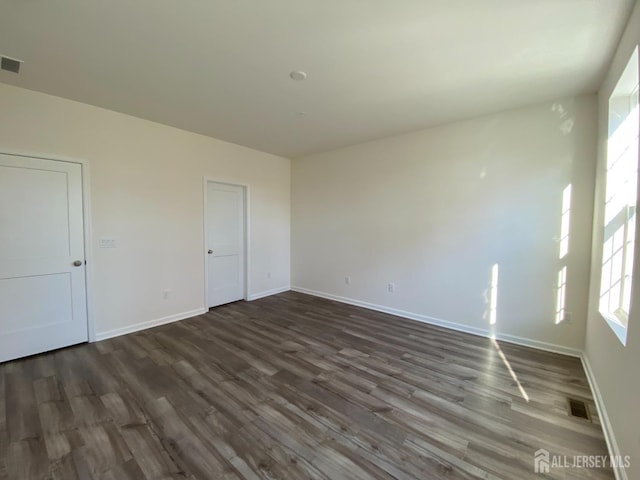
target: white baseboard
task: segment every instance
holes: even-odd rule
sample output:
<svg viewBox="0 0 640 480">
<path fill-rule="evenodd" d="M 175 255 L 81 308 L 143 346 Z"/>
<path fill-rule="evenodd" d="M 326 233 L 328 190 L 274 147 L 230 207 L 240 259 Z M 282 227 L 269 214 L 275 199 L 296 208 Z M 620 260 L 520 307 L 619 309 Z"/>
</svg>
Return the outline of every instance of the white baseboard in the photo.
<svg viewBox="0 0 640 480">
<path fill-rule="evenodd" d="M 581 356 L 582 363 L 593 395 L 601 425 L 603 430 L 610 457 L 619 457 L 621 454 L 613 431 L 611 425 L 599 387 L 587 356 L 584 352 Z M 624 467 L 613 468 L 616 480 L 629 480 Z"/>
<path fill-rule="evenodd" d="M 504 342 L 516 344 L 554 353 L 560 354 L 577 358 L 581 358 L 583 352 L 579 349 L 573 348 L 546 342 L 526 338 L 502 333 L 498 333 L 494 335 L 489 333 L 487 336 L 493 337 Z"/>
<path fill-rule="evenodd" d="M 502 341 L 580 358 L 594 399 L 610 456 L 617 457 L 621 455 L 605 406 L 603 399 L 594 374 L 587 357 L 581 350 L 505 334 L 492 334 L 489 330 L 485 330 L 436 318 L 348 298 L 295 286 L 292 286 L 291 290 L 319 297 L 390 314 L 450 329 L 484 337 L 495 338 Z M 629 480 L 624 467 L 619 467 L 614 469 L 615 480 Z"/>
<path fill-rule="evenodd" d="M 206 313 L 209 309 L 201 308 L 152 320 L 146 321 L 123 327 L 102 332 L 98 332 L 96 335 L 95 341 L 99 341 L 127 334 L 166 324 L 200 315 Z"/>
<path fill-rule="evenodd" d="M 580 350 L 553 344 L 506 334 L 492 334 L 489 330 L 481 329 L 424 315 L 322 292 L 294 286 L 288 286 L 261 292 L 248 296 L 248 301 L 255 300 L 291 290 L 297 292 L 315 296 L 377 311 L 433 325 L 488 338 L 495 338 L 502 341 L 581 358 L 582 362 L 590 388 L 591 388 L 610 456 L 615 457 L 620 455 L 620 451 L 616 441 L 596 379 L 588 359 L 584 353 Z M 96 341 L 99 341 L 197 316 L 206 313 L 209 309 L 202 308 L 107 331 L 96 334 Z M 614 469 L 616 480 L 628 480 L 625 469 L 621 467 Z"/>
<path fill-rule="evenodd" d="M 494 338 L 498 340 L 551 352 L 581 358 L 583 354 L 581 350 L 549 343 L 506 334 L 494 333 L 488 330 L 448 321 L 437 318 L 402 310 L 326 293 L 295 286 L 292 286 L 290 290 L 369 309 L 429 324 L 488 338 Z"/>
<path fill-rule="evenodd" d="M 247 298 L 248 301 L 252 301 L 255 300 L 269 296 L 281 293 L 291 290 L 291 286 L 284 286 L 286 287 L 282 287 L 274 289 L 256 293 L 256 294 L 249 295 Z"/>
<path fill-rule="evenodd" d="M 189 318 L 206 313 L 209 309 L 201 308 L 161 318 L 138 323 L 124 327 L 96 333 L 94 341 L 99 341 L 135 332 Z M 247 300 L 251 301 L 291 290 L 289 286 L 279 288 L 261 292 L 254 294 L 248 296 Z"/>
</svg>

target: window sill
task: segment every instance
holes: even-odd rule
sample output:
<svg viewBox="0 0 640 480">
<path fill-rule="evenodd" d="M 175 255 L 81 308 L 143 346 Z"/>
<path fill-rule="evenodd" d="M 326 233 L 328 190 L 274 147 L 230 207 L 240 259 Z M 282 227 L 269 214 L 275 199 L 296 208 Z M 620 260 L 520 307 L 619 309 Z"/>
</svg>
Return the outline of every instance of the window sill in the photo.
<svg viewBox="0 0 640 480">
<path fill-rule="evenodd" d="M 601 312 L 600 313 L 604 319 L 608 324 L 618 339 L 619 339 L 623 346 L 626 346 L 627 334 L 627 328 L 620 321 L 616 315 L 609 312 Z"/>
</svg>

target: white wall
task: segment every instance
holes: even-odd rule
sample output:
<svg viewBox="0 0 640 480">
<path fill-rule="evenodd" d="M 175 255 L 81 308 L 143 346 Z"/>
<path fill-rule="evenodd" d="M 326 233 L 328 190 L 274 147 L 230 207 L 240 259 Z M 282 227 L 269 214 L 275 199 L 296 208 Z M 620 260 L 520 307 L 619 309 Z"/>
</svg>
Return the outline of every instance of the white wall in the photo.
<svg viewBox="0 0 640 480">
<path fill-rule="evenodd" d="M 249 293 L 255 295 L 269 290 L 288 287 L 290 270 L 290 160 L 192 133 L 60 98 L 0 84 L 0 151 L 6 151 L 80 158 L 89 161 L 90 168 L 95 284 L 95 325 L 98 334 L 118 333 L 135 324 L 204 309 L 203 180 L 205 176 L 226 181 L 250 184 L 251 221 Z M 115 237 L 118 246 L 114 249 L 98 249 L 98 238 Z M 169 300 L 163 300 L 163 289 L 171 289 Z"/>
<path fill-rule="evenodd" d="M 622 345 L 598 311 L 602 252 L 606 147 L 608 132 L 608 100 L 633 50 L 640 42 L 640 4 L 637 3 L 615 55 L 611 66 L 599 93 L 598 157 L 596 195 L 596 209 L 594 219 L 591 276 L 591 292 L 589 297 L 588 320 L 585 352 L 598 386 L 621 455 L 633 455 L 632 463 L 627 472 L 628 479 L 640 478 L 640 415 L 637 410 L 640 402 L 640 331 L 640 250 L 636 244 L 633 293 L 626 347 Z"/>
<path fill-rule="evenodd" d="M 493 263 L 500 264 L 496 332 L 573 349 L 583 349 L 588 286 L 595 159 L 596 104 L 594 95 L 522 109 L 389 138 L 293 160 L 292 171 L 292 284 L 297 288 L 408 312 L 416 318 L 433 317 L 478 332 L 490 331 L 486 298 Z M 555 285 L 559 268 L 558 251 L 562 191 L 568 183 L 573 185 L 573 200 L 567 309 L 572 312 L 572 324 L 555 325 Z M 388 282 L 396 283 L 397 293 L 387 293 Z M 351 276 L 351 285 L 345 285 L 344 276 Z"/>
</svg>

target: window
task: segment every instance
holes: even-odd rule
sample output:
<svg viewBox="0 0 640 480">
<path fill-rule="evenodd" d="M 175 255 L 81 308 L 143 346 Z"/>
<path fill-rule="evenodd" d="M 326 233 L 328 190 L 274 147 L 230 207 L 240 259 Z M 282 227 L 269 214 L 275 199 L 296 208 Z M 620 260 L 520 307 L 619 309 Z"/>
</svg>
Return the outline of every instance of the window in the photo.
<svg viewBox="0 0 640 480">
<path fill-rule="evenodd" d="M 638 144 L 640 127 L 638 101 L 638 49 L 636 48 L 609 100 L 609 125 L 606 160 L 606 180 L 602 269 L 600 289 L 600 311 L 622 342 L 626 344 L 626 332 L 631 302 L 631 293 L 636 222 L 638 164 Z"/>
</svg>

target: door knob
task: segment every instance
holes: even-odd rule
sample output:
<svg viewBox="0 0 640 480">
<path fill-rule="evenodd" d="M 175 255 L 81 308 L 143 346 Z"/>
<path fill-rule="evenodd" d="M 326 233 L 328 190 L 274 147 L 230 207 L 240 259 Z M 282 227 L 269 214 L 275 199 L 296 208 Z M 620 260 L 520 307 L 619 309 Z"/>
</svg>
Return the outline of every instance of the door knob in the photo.
<svg viewBox="0 0 640 480">
<path fill-rule="evenodd" d="M 77 267 L 81 266 L 84 263 L 80 260 L 77 260 L 73 262 L 73 265 Z"/>
<path fill-rule="evenodd" d="M 209 254 L 213 254 L 213 252 L 210 248 L 207 253 Z"/>
</svg>

